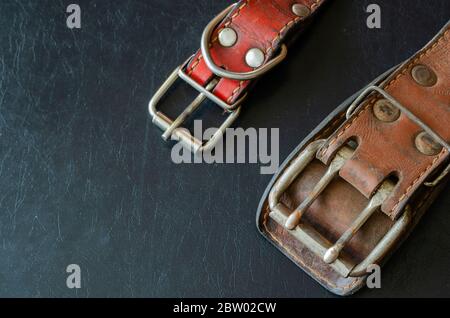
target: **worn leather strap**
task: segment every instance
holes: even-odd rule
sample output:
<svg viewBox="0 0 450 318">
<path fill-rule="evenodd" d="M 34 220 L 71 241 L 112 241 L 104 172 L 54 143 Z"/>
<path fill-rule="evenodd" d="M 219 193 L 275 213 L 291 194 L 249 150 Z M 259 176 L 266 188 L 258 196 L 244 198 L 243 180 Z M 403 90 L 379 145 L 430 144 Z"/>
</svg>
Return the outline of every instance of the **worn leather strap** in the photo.
<svg viewBox="0 0 450 318">
<path fill-rule="evenodd" d="M 272 59 L 291 30 L 295 29 L 311 16 L 325 0 L 243 0 L 238 3 L 223 22 L 218 25 L 211 36 L 210 51 L 211 56 L 216 65 L 233 72 L 247 72 L 255 70 L 247 65 L 245 57 L 247 52 L 253 48 L 258 48 L 264 52 L 266 63 Z M 231 106 L 241 98 L 253 80 L 239 81 L 221 77 L 213 92 L 219 98 Z M 201 51 L 198 51 L 184 71 L 199 84 L 205 87 L 215 76 L 206 64 Z M 218 33 L 226 27 L 233 29 L 237 35 L 237 42 L 231 47 L 222 46 L 218 38 Z M 294 13 L 293 5 L 303 5 L 300 16 Z"/>
<path fill-rule="evenodd" d="M 350 295 L 365 285 L 365 275 L 370 264 L 383 265 L 387 259 L 412 231 L 435 198 L 443 189 L 450 176 L 439 178 L 447 170 L 449 155 L 446 149 L 437 145 L 429 147 L 416 141 L 423 128 L 447 148 L 450 135 L 450 21 L 429 44 L 401 66 L 382 75 L 334 110 L 294 151 L 285 161 L 267 188 L 258 209 L 258 227 L 262 234 L 294 262 L 325 287 L 338 295 Z M 288 222 L 292 217 L 299 222 L 293 226 Z M 398 179 L 390 178 L 394 173 Z M 424 150 L 431 151 L 424 155 Z"/>
<path fill-rule="evenodd" d="M 380 120 L 374 115 L 374 105 L 383 97 L 377 93 L 368 97 L 357 111 L 329 138 L 327 143 L 318 156 L 325 164 L 329 163 L 340 148 L 350 140 L 356 141 L 358 145 L 352 158 L 348 160 L 340 172 L 340 176 L 352 185 L 369 199 L 384 180 L 393 175 L 399 179 L 392 194 L 383 204 L 382 211 L 393 220 L 398 218 L 409 199 L 423 183 L 436 175 L 443 167 L 449 156 L 448 151 L 444 148 L 432 155 L 425 154 L 416 147 L 416 138 L 422 132 L 422 128 L 402 112 L 396 121 L 388 122 Z M 446 142 L 450 140 L 450 25 L 442 33 L 392 75 L 381 87 L 429 127 Z"/>
</svg>

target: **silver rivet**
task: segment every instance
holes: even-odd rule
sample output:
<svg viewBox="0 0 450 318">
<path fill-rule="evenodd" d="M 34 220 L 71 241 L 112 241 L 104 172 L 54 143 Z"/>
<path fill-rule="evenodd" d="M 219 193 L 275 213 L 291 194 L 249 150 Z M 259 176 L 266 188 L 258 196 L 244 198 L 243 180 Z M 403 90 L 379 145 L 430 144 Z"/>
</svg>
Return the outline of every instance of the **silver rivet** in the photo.
<svg viewBox="0 0 450 318">
<path fill-rule="evenodd" d="M 434 86 L 437 82 L 437 77 L 435 73 L 428 67 L 424 65 L 417 65 L 412 68 L 411 74 L 413 78 L 418 84 L 422 86 L 429 87 Z"/>
<path fill-rule="evenodd" d="M 416 136 L 415 143 L 417 149 L 423 154 L 428 156 L 432 156 L 436 155 L 441 151 L 443 147 L 432 138 L 429 134 L 425 132 L 421 132 Z"/>
<path fill-rule="evenodd" d="M 381 121 L 386 122 L 393 122 L 397 120 L 399 118 L 400 114 L 400 110 L 392 105 L 387 99 L 381 99 L 377 101 L 373 107 L 373 111 L 376 118 Z"/>
<path fill-rule="evenodd" d="M 219 42 L 222 46 L 227 47 L 232 47 L 237 41 L 237 35 L 236 31 L 231 28 L 224 28 L 224 29 L 220 31 L 218 36 Z"/>
<path fill-rule="evenodd" d="M 307 6 L 300 4 L 294 4 L 292 7 L 292 12 L 297 16 L 303 18 L 305 18 L 310 15 L 311 11 Z"/>
<path fill-rule="evenodd" d="M 257 48 L 251 48 L 247 53 L 245 57 L 245 58 L 247 65 L 253 68 L 258 68 L 263 65 L 265 58 L 263 51 Z"/>
</svg>

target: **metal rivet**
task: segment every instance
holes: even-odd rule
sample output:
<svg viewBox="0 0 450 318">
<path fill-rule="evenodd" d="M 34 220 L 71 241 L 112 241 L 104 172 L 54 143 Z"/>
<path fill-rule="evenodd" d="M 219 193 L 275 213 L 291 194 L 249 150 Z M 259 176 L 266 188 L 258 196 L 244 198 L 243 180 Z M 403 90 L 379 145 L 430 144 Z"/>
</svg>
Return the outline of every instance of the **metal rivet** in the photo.
<svg viewBox="0 0 450 318">
<path fill-rule="evenodd" d="M 374 104 L 373 109 L 374 114 L 377 119 L 383 122 L 393 122 L 397 120 L 399 118 L 400 114 L 400 110 L 394 106 L 386 99 L 380 99 Z"/>
<path fill-rule="evenodd" d="M 442 145 L 441 145 L 434 140 L 429 134 L 425 132 L 420 132 L 417 136 L 415 140 L 415 144 L 417 149 L 423 154 L 429 156 L 433 156 L 439 154 L 442 149 Z"/>
<path fill-rule="evenodd" d="M 297 16 L 303 18 L 305 18 L 310 15 L 311 11 L 307 6 L 300 4 L 294 4 L 292 7 L 292 12 Z"/>
<path fill-rule="evenodd" d="M 257 48 L 251 48 L 247 53 L 245 57 L 245 58 L 247 65 L 253 68 L 258 68 L 263 65 L 265 58 L 263 51 Z"/>
<path fill-rule="evenodd" d="M 428 67 L 424 65 L 418 65 L 414 66 L 411 72 L 413 79 L 420 85 L 428 87 L 435 85 L 437 82 L 437 77 L 435 73 Z"/>
<path fill-rule="evenodd" d="M 220 31 L 218 36 L 219 42 L 222 46 L 227 47 L 232 47 L 237 41 L 237 35 L 236 31 L 231 28 L 224 28 L 224 29 Z"/>
</svg>

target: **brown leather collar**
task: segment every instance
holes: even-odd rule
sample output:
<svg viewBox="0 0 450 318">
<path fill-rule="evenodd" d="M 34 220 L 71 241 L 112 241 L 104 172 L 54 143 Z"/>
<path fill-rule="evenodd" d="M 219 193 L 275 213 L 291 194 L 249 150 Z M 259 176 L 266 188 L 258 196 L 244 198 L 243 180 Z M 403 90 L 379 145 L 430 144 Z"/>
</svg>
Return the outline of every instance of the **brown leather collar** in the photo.
<svg viewBox="0 0 450 318">
<path fill-rule="evenodd" d="M 352 158 L 348 160 L 339 172 L 340 176 L 361 192 L 365 197 L 370 198 L 386 178 L 393 177 L 398 180 L 392 194 L 383 204 L 382 211 L 393 219 L 398 219 L 409 199 L 420 186 L 443 168 L 443 163 L 448 159 L 449 151 L 428 134 L 424 134 L 422 128 L 404 112 L 397 109 L 379 93 L 368 97 L 359 108 L 331 137 L 317 156 L 327 165 L 335 155 L 338 149 L 350 140 L 354 140 L 358 145 Z M 390 76 L 388 80 L 381 85 L 382 89 L 400 103 L 446 142 L 450 141 L 450 28 L 449 25 L 433 41 Z M 384 112 L 387 117 L 389 112 L 396 112 L 389 118 L 382 118 Z"/>
<path fill-rule="evenodd" d="M 303 141 L 285 162 L 268 187 L 259 206 L 257 218 L 258 227 L 262 234 L 294 262 L 330 291 L 340 295 L 352 294 L 364 285 L 368 267 L 372 264 L 383 264 L 389 256 L 409 234 L 448 179 L 447 172 L 450 113 L 450 23 L 428 45 L 405 63 L 377 79 L 366 88 L 339 107 Z"/>
</svg>

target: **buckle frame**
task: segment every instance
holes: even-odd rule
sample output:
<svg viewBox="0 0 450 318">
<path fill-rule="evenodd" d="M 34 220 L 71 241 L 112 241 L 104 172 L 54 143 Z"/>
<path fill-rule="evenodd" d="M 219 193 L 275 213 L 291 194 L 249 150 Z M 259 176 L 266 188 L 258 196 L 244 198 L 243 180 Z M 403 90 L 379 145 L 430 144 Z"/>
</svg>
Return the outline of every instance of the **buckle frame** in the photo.
<svg viewBox="0 0 450 318">
<path fill-rule="evenodd" d="M 315 158 L 317 153 L 325 143 L 326 139 L 320 139 L 309 144 L 289 165 L 276 181 L 269 194 L 268 200 L 270 211 L 269 215 L 275 222 L 287 228 L 292 236 L 298 240 L 337 272 L 344 277 L 358 277 L 367 275 L 367 267 L 379 261 L 399 239 L 401 235 L 412 221 L 412 213 L 408 205 L 404 212 L 364 260 L 356 265 L 339 255 L 345 246 L 368 219 L 382 204 L 390 194 L 394 186 L 391 182 L 385 181 L 380 188 L 373 196 L 367 205 L 351 225 L 338 240 L 338 241 L 330 246 L 330 242 L 325 239 L 313 228 L 306 224 L 299 224 L 302 215 L 337 174 L 352 152 L 350 148 L 343 148 L 333 160 L 324 176 L 298 208 L 293 211 L 280 202 L 281 196 L 298 176 L 309 164 Z"/>
<path fill-rule="evenodd" d="M 218 80 L 214 79 L 205 87 L 201 86 L 192 79 L 183 71 L 192 59 L 191 56 L 187 61 L 175 69 L 157 91 L 149 102 L 149 112 L 152 118 L 152 122 L 165 132 L 162 137 L 165 141 L 172 137 L 182 142 L 184 146 L 190 150 L 195 154 L 212 149 L 220 138 L 222 137 L 226 129 L 229 128 L 239 115 L 241 110 L 240 105 L 247 95 L 247 93 L 233 105 L 229 105 L 220 99 L 211 92 L 217 84 Z M 180 129 L 181 124 L 196 110 L 197 110 L 205 99 L 209 99 L 226 111 L 229 115 L 222 124 L 213 136 L 205 143 L 195 137 L 190 133 L 184 129 Z M 157 107 L 160 101 L 174 84 L 178 78 L 182 79 L 193 88 L 199 92 L 199 94 L 174 121 L 162 112 L 158 111 Z"/>
<path fill-rule="evenodd" d="M 149 112 L 152 118 L 152 122 L 164 131 L 162 137 L 165 141 L 172 137 L 182 142 L 184 146 L 190 150 L 195 154 L 205 151 L 211 150 L 239 115 L 241 110 L 240 105 L 247 96 L 247 92 L 237 101 L 232 106 L 226 103 L 211 92 L 219 81 L 215 78 L 204 87 L 200 85 L 183 71 L 194 57 L 192 55 L 186 62 L 175 69 L 153 96 L 149 103 Z M 287 47 L 283 43 L 279 55 L 273 58 L 261 67 L 249 72 L 239 73 L 228 71 L 217 66 L 213 61 L 210 54 L 209 47 L 210 38 L 212 33 L 215 28 L 238 4 L 236 3 L 229 6 L 213 19 L 206 27 L 203 32 L 201 42 L 201 49 L 203 57 L 207 65 L 214 74 L 220 78 L 225 78 L 243 81 L 253 79 L 262 75 L 270 70 L 284 60 L 287 55 Z M 226 111 L 229 115 L 222 124 L 212 138 L 204 143 L 195 137 L 184 129 L 179 129 L 181 125 L 201 104 L 205 99 L 209 99 Z M 163 113 L 157 110 L 157 106 L 162 98 L 179 77 L 200 93 L 174 121 Z"/>
</svg>

